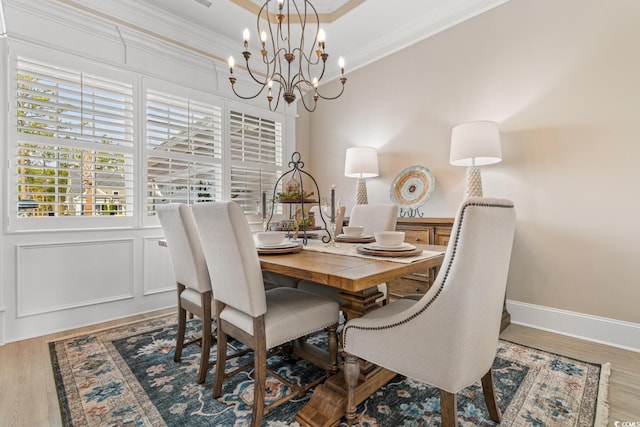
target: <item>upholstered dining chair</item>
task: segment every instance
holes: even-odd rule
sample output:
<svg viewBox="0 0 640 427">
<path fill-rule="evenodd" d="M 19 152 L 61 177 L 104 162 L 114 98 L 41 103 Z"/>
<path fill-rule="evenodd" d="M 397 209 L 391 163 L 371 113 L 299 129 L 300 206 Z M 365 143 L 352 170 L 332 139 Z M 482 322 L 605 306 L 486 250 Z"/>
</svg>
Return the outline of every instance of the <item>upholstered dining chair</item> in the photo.
<svg viewBox="0 0 640 427">
<path fill-rule="evenodd" d="M 180 361 L 184 346 L 197 343 L 201 345 L 200 364 L 198 371 L 198 384 L 205 381 L 209 365 L 209 358 L 212 341 L 213 304 L 211 283 L 199 234 L 190 207 L 185 204 L 172 204 L 160 205 L 157 210 L 157 214 L 164 232 L 177 284 L 178 302 L 178 328 L 174 358 L 176 362 Z M 201 318 L 202 328 L 201 338 L 185 342 L 186 319 L 187 311 Z"/>
<path fill-rule="evenodd" d="M 398 205 L 392 204 L 367 204 L 365 205 L 354 205 L 350 213 L 349 220 L 349 225 L 358 226 L 364 226 L 364 235 L 372 235 L 378 231 L 388 231 L 395 230 L 399 209 Z"/>
<path fill-rule="evenodd" d="M 267 351 L 328 327 L 329 333 L 330 360 L 322 366 L 333 372 L 337 371 L 337 327 L 339 311 L 338 303 L 328 298 L 289 287 L 279 287 L 265 291 L 257 252 L 246 218 L 240 214 L 241 208 L 236 202 L 212 202 L 193 205 L 192 209 L 203 244 L 205 256 L 212 281 L 217 323 L 217 354 L 226 354 L 228 335 L 254 350 L 254 398 L 252 414 L 252 426 L 259 426 L 264 412 L 296 396 L 301 397 L 309 387 L 315 385 L 317 381 L 304 387 L 286 382 L 293 390 L 285 399 L 280 399 L 265 408 L 264 404 L 267 366 Z M 220 397 L 224 380 L 236 371 L 225 374 L 225 364 L 217 363 L 212 397 Z M 284 382 L 276 373 L 269 373 Z M 315 363 L 317 359 L 309 358 Z"/>
<path fill-rule="evenodd" d="M 263 271 L 263 277 L 265 288 L 269 289 L 282 286 L 293 287 L 297 287 L 299 280 L 295 278 L 276 273 Z M 264 223 L 263 219 L 260 215 L 253 213 L 244 213 L 252 233 L 256 233 L 264 230 Z"/>
<path fill-rule="evenodd" d="M 372 235 L 378 231 L 390 231 L 395 229 L 399 212 L 399 207 L 394 204 L 368 204 L 366 205 L 354 205 L 350 213 L 349 221 L 349 225 L 360 226 L 364 226 L 364 235 Z M 340 290 L 311 281 L 307 280 L 303 280 L 298 283 L 298 288 L 330 297 L 342 304 L 343 300 L 340 297 Z M 386 304 L 387 300 L 387 287 L 386 283 L 381 283 L 377 285 L 378 289 L 383 295 L 376 302 Z"/>
<path fill-rule="evenodd" d="M 433 286 L 419 300 L 407 299 L 397 300 L 360 318 L 351 319 L 346 324 L 342 334 L 345 361 L 344 369 L 347 386 L 347 420 L 350 425 L 354 421 L 357 402 L 355 394 L 359 373 L 359 358 L 439 388 L 443 426 L 457 426 L 456 393 L 481 378 L 485 400 L 491 419 L 499 423 L 501 416 L 495 397 L 491 368 L 496 352 L 515 226 L 515 211 L 512 202 L 503 199 L 487 198 L 469 198 L 462 203 L 458 210 L 442 266 Z"/>
</svg>

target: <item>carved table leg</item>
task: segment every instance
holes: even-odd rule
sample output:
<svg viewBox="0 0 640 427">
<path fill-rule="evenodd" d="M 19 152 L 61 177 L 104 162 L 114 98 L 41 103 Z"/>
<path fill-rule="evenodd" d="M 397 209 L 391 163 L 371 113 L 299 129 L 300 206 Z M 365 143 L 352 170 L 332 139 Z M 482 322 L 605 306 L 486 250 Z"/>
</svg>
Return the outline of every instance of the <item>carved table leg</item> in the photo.
<svg viewBox="0 0 640 427">
<path fill-rule="evenodd" d="M 347 321 L 351 319 L 360 317 L 373 310 L 380 307 L 375 301 L 384 294 L 378 291 L 377 287 L 373 287 L 364 291 L 353 293 L 345 291 L 341 292 L 340 297 L 346 302 L 340 307 L 345 316 Z"/>
<path fill-rule="evenodd" d="M 316 387 L 309 401 L 297 414 L 296 421 L 303 426 L 311 426 L 334 427 L 339 425 L 341 419 L 345 414 L 347 402 L 347 386 L 344 372 L 340 372 L 330 377 L 325 383 Z M 357 406 L 377 390 L 396 376 L 396 373 L 379 367 L 368 362 L 358 361 L 353 397 L 353 405 Z M 342 292 L 341 297 L 347 302 L 341 308 L 347 320 L 359 317 L 368 312 L 380 307 L 375 301 L 383 294 L 374 287 L 358 293 Z M 350 375 L 353 375 L 354 369 Z"/>
</svg>

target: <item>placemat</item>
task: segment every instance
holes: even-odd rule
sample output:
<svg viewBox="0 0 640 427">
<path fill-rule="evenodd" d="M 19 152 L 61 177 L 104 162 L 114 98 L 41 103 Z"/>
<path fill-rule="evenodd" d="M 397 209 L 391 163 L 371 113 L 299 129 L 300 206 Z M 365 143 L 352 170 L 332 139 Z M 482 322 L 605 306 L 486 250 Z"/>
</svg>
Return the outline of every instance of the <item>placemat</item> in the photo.
<svg viewBox="0 0 640 427">
<path fill-rule="evenodd" d="M 409 264 L 418 261 L 438 256 L 445 252 L 439 251 L 431 251 L 423 250 L 421 254 L 409 257 L 390 257 L 366 255 L 358 253 L 356 248 L 361 245 L 357 243 L 338 243 L 338 247 L 322 244 L 318 244 L 315 242 L 310 242 L 304 249 L 319 252 L 331 253 L 336 254 L 363 258 L 381 260 Z"/>
</svg>

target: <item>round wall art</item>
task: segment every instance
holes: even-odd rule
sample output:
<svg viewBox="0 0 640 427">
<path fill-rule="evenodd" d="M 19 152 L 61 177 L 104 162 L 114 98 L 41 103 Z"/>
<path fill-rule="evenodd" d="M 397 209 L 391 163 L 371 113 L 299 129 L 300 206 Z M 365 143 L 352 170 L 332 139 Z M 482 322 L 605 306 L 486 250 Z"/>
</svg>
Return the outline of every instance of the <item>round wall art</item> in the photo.
<svg viewBox="0 0 640 427">
<path fill-rule="evenodd" d="M 416 216 L 418 208 L 428 201 L 434 191 L 435 185 L 435 180 L 428 168 L 416 165 L 405 168 L 394 179 L 391 185 L 390 192 L 390 197 L 392 202 L 400 206 L 401 210 L 401 216 L 405 216 L 407 213 L 411 216 Z"/>
</svg>

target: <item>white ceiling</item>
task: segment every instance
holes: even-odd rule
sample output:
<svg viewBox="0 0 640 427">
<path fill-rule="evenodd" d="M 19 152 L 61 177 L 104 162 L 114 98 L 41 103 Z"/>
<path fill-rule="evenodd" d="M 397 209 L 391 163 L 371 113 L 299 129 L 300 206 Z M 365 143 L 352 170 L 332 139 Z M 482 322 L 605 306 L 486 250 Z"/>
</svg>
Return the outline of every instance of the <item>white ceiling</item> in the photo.
<svg viewBox="0 0 640 427">
<path fill-rule="evenodd" d="M 330 55 L 328 66 L 336 71 L 326 74 L 327 80 L 338 75 L 337 65 L 332 67 L 331 61 L 337 62 L 338 57 L 343 56 L 346 62 L 346 72 L 352 71 L 508 1 L 498 0 L 312 0 L 321 14 L 345 6 L 333 21 L 321 25 L 326 32 L 326 52 Z M 98 15 L 102 18 L 111 19 L 120 26 L 127 25 L 138 31 L 142 30 L 175 42 L 181 46 L 188 46 L 195 51 L 226 63 L 226 58 L 232 55 L 239 59 L 242 49 L 242 30 L 248 27 L 253 33 L 251 49 L 258 49 L 256 30 L 256 14 L 239 4 L 261 3 L 258 0 L 57 0 L 61 3 Z"/>
</svg>

